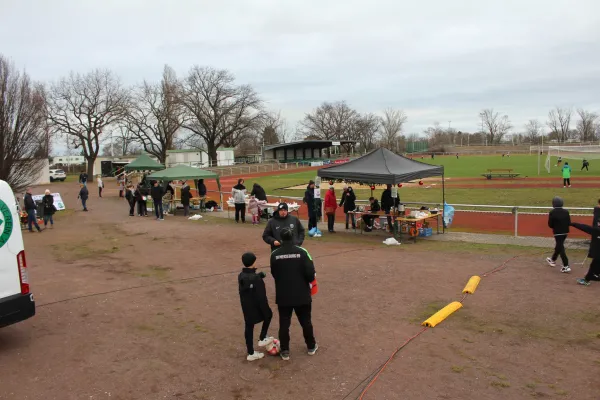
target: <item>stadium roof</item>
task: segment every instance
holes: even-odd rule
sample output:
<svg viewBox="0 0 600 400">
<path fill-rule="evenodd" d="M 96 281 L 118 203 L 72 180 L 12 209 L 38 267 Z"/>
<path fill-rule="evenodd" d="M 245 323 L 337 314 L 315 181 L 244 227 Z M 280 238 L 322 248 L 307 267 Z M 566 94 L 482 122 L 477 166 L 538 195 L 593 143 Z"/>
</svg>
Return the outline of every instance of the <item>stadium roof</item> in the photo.
<svg viewBox="0 0 600 400">
<path fill-rule="evenodd" d="M 305 140 L 303 141 L 298 141 L 294 142 L 277 144 L 273 145 L 265 146 L 264 150 L 267 151 L 277 149 L 296 149 L 309 148 L 322 149 L 330 147 L 336 145 L 355 144 L 355 141 L 345 140 L 334 141 L 326 140 Z"/>
</svg>

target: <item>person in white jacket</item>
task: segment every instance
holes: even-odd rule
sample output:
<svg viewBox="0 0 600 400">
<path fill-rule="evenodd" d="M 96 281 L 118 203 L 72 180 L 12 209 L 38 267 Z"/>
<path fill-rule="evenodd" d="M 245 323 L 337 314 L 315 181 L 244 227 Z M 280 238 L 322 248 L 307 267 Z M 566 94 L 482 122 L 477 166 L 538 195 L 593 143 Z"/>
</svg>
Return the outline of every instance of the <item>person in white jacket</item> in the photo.
<svg viewBox="0 0 600 400">
<path fill-rule="evenodd" d="M 246 189 L 244 185 L 243 186 L 244 180 L 239 178 L 238 184 L 233 187 L 232 191 L 232 195 L 235 207 L 235 220 L 238 224 L 241 216 L 242 223 L 245 223 L 246 205 Z"/>
<path fill-rule="evenodd" d="M 101 175 L 98 175 L 97 178 L 97 182 L 99 194 L 100 199 L 102 197 L 102 193 L 104 186 L 103 179 L 102 181 Z"/>
</svg>

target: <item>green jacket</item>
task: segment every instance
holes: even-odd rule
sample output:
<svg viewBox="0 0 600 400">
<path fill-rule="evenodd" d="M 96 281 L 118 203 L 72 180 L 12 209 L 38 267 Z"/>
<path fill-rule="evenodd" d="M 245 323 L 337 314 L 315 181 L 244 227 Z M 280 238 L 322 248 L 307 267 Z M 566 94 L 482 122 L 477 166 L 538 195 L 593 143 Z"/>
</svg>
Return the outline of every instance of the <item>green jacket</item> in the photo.
<svg viewBox="0 0 600 400">
<path fill-rule="evenodd" d="M 570 166 L 568 165 L 564 165 L 562 169 L 562 175 L 564 179 L 570 179 L 571 175 L 571 171 L 572 171 Z"/>
</svg>

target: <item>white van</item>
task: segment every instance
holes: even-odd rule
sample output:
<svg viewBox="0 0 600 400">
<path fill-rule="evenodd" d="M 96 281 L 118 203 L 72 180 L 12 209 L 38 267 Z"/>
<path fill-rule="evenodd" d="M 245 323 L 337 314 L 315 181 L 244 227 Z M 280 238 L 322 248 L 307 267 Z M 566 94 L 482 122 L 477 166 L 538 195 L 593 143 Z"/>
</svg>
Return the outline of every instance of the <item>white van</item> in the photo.
<svg viewBox="0 0 600 400">
<path fill-rule="evenodd" d="M 25 320 L 35 315 L 35 303 L 30 289 L 23 240 L 16 199 L 10 186 L 4 181 L 0 180 L 0 328 Z"/>
</svg>

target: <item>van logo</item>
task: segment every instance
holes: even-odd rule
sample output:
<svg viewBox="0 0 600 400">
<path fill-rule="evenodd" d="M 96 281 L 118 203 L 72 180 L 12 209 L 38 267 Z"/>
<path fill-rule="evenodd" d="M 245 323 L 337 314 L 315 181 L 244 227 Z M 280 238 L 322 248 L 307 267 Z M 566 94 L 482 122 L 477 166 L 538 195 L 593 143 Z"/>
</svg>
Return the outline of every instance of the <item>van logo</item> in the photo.
<svg viewBox="0 0 600 400">
<path fill-rule="evenodd" d="M 0 248 L 4 246 L 9 239 L 12 233 L 13 227 L 13 221 L 12 214 L 10 209 L 4 201 L 0 200 Z"/>
</svg>

